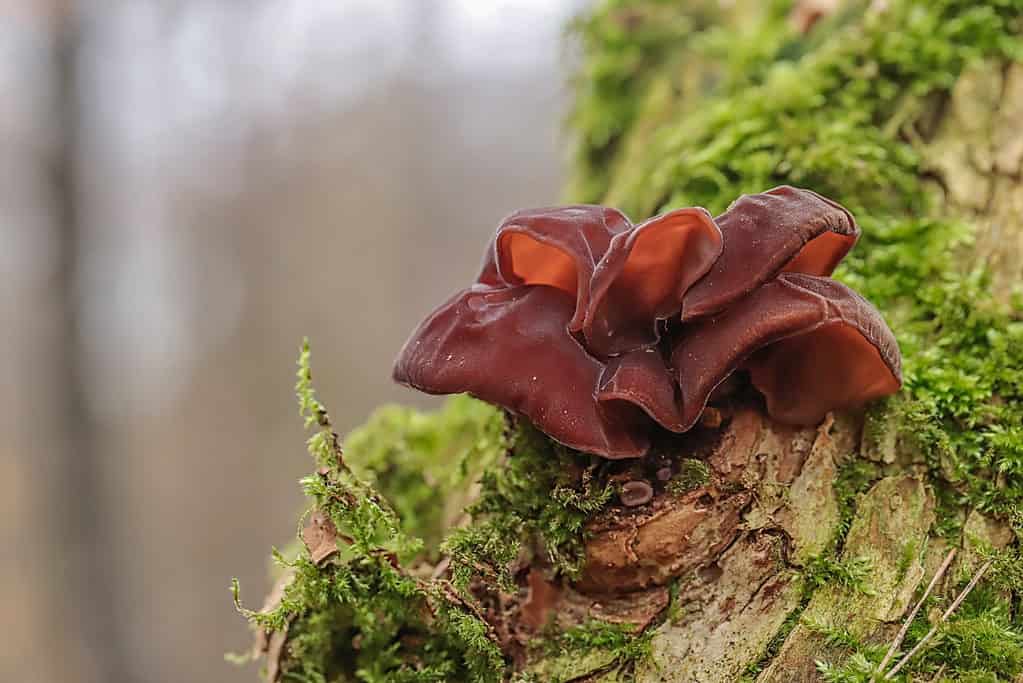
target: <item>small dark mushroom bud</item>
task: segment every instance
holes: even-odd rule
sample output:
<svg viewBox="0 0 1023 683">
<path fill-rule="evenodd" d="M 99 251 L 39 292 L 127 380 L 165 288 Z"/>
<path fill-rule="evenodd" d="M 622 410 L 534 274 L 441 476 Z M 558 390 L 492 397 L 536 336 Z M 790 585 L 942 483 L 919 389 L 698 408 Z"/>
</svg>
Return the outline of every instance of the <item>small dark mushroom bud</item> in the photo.
<svg viewBox="0 0 1023 683">
<path fill-rule="evenodd" d="M 658 469 L 656 473 L 656 478 L 660 481 L 665 482 L 670 480 L 673 473 L 671 467 L 665 466 Z"/>
<path fill-rule="evenodd" d="M 646 504 L 652 500 L 654 492 L 652 486 L 647 482 L 643 480 L 632 480 L 624 484 L 619 496 L 622 504 L 628 507 L 634 507 Z"/>
</svg>

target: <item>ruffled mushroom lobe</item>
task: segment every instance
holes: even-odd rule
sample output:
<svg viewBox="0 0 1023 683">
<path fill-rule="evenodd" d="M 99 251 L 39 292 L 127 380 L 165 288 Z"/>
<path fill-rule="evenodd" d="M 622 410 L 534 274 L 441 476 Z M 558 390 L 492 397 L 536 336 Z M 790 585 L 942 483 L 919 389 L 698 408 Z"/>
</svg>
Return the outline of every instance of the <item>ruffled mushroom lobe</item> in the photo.
<svg viewBox="0 0 1023 683">
<path fill-rule="evenodd" d="M 720 314 L 694 322 L 688 327 L 684 342 L 676 346 L 670 361 L 678 374 L 684 426 L 688 429 L 699 417 L 713 389 L 737 369 L 748 369 L 753 386 L 764 395 L 769 416 L 782 422 L 797 425 L 811 425 L 821 420 L 828 411 L 855 406 L 894 392 L 901 386 L 900 356 L 895 338 L 876 309 L 848 287 L 828 278 L 788 273 L 766 284 Z"/>
<path fill-rule="evenodd" d="M 676 432 L 685 431 L 673 372 L 667 367 L 659 348 L 646 348 L 609 359 L 602 373 L 595 398 L 599 402 L 609 407 L 618 402 L 626 402 L 641 409 L 651 418 L 666 429 Z"/>
<path fill-rule="evenodd" d="M 840 205 L 809 190 L 780 186 L 764 193 L 742 196 L 715 220 L 722 231 L 724 243 L 721 254 L 708 273 L 687 292 L 683 300 L 682 319 L 686 321 L 720 312 L 782 272 L 794 272 L 823 276 L 829 276 L 859 238 L 859 229 L 850 213 Z"/>
<path fill-rule="evenodd" d="M 583 327 L 586 344 L 591 351 L 606 357 L 653 345 L 659 341 L 659 328 L 662 321 L 678 315 L 684 296 L 691 286 L 707 273 L 722 252 L 722 233 L 708 212 L 701 208 L 686 208 L 663 214 L 614 237 L 606 253 L 593 274 L 589 304 Z"/>
<path fill-rule="evenodd" d="M 631 224 L 621 211 L 591 204 L 518 211 L 505 218 L 498 230 L 480 281 L 489 284 L 550 286 L 571 294 L 577 301 L 569 327 L 573 332 L 580 329 L 590 298 L 590 282 L 598 263 L 608 249 L 614 237 L 630 228 Z"/>
<path fill-rule="evenodd" d="M 525 286 L 498 288 L 477 285 L 456 295 L 421 324 L 401 351 L 394 369 L 394 380 L 430 394 L 466 393 L 528 417 L 538 429 L 562 444 L 611 459 L 641 456 L 649 447 L 650 422 L 637 407 L 624 401 L 596 402 L 593 394 L 605 366 L 586 352 L 566 328 L 575 307 L 574 296 L 552 286 Z"/>
</svg>

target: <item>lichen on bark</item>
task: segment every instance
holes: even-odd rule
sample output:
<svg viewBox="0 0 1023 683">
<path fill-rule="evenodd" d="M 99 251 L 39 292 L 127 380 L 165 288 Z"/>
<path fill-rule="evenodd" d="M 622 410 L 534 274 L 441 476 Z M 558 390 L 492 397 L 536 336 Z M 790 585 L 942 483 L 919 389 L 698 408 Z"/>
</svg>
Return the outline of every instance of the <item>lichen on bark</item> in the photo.
<svg viewBox="0 0 1023 683">
<path fill-rule="evenodd" d="M 675 205 L 701 205 L 718 212 L 740 194 L 787 183 L 819 190 L 853 210 L 865 235 L 837 276 L 880 307 L 898 338 L 904 355 L 905 390 L 862 413 L 833 415 L 816 428 L 796 430 L 769 422 L 750 393 L 732 395 L 692 435 L 664 440 L 645 461 L 610 463 L 563 448 L 489 406 L 461 397 L 435 415 L 388 407 L 346 440 L 353 479 L 306 482 L 317 510 L 326 511 L 339 529 L 364 516 L 383 536 L 352 551 L 340 532 L 337 553 L 314 562 L 308 548 L 285 560 L 293 577 L 277 608 L 253 617 L 264 633 L 274 680 L 491 680 L 871 681 L 902 619 L 952 546 L 960 550 L 951 568 L 913 622 L 901 651 L 908 650 L 984 561 L 993 567 L 936 639 L 902 670 L 897 680 L 1012 681 L 1023 673 L 1023 571 L 1019 551 L 1023 520 L 1023 145 L 1019 131 L 1023 107 L 1023 4 L 1019 0 L 846 2 L 805 33 L 789 21 L 794 2 L 606 0 L 575 25 L 583 46 L 577 105 L 571 121 L 579 141 L 570 199 L 615 204 L 638 220 Z M 634 507 L 621 504 L 622 485 L 633 478 L 653 482 L 653 500 Z M 368 614 L 384 614 L 386 628 L 369 628 Z"/>
</svg>

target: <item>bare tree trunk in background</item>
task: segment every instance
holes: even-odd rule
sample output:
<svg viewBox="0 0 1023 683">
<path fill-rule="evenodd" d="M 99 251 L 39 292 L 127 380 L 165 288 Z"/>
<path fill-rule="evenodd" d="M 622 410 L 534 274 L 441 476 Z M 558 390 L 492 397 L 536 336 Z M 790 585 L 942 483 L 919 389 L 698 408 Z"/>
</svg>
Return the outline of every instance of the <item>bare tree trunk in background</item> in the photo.
<svg viewBox="0 0 1023 683">
<path fill-rule="evenodd" d="M 54 358 L 52 371 L 58 402 L 53 406 L 52 427 L 63 432 L 58 441 L 62 446 L 51 473 L 51 498 L 58 542 L 52 545 L 59 552 L 52 566 L 63 595 L 70 597 L 70 603 L 59 606 L 63 616 L 74 625 L 72 637 L 79 639 L 98 681 L 131 681 L 118 632 L 114 584 L 117 570 L 107 533 L 105 500 L 98 433 L 89 412 L 84 363 L 85 357 L 81 332 L 81 306 L 77 287 L 83 237 L 77 178 L 82 171 L 78 150 L 81 125 L 79 101 L 79 62 L 83 23 L 80 14 L 72 4 L 57 11 L 53 35 L 54 45 L 56 130 L 52 171 L 52 180 L 59 253 L 54 290 L 59 301 L 61 352 Z"/>
</svg>

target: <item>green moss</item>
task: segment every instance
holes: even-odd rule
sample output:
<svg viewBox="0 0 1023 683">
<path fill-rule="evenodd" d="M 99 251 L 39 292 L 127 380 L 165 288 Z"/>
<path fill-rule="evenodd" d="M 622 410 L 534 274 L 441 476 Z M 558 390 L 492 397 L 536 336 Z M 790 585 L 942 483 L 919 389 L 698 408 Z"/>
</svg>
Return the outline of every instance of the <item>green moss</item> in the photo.
<svg viewBox="0 0 1023 683">
<path fill-rule="evenodd" d="M 762 79 L 764 68 L 777 56 L 792 57 L 803 47 L 795 40 L 786 20 L 788 0 L 741 0 L 731 3 L 703 0 L 681 3 L 670 0 L 606 0 L 574 23 L 571 32 L 580 45 L 584 57 L 576 82 L 576 100 L 569 121 L 576 136 L 574 155 L 577 170 L 568 192 L 575 201 L 600 201 L 622 165 L 623 157 L 637 126 L 643 126 L 645 119 L 680 116 L 707 91 L 733 92 Z"/>
<path fill-rule="evenodd" d="M 814 589 L 826 585 L 832 585 L 866 594 L 871 594 L 869 583 L 871 575 L 871 567 L 870 562 L 862 558 L 836 559 L 826 555 L 822 555 L 812 558 L 804 569 L 804 578 Z"/>
<path fill-rule="evenodd" d="M 583 527 L 587 518 L 604 507 L 613 495 L 613 489 L 599 473 L 607 465 L 606 461 L 576 452 L 554 443 L 528 424 L 520 421 L 511 433 L 507 456 L 499 465 L 482 473 L 480 498 L 468 508 L 474 523 L 466 528 L 455 530 L 445 543 L 444 550 L 452 558 L 452 569 L 457 585 L 467 586 L 473 577 L 482 576 L 496 581 L 507 590 L 513 588 L 509 566 L 518 556 L 526 542 L 533 538 L 541 540 L 549 562 L 571 578 L 578 573 L 582 560 Z"/>
<path fill-rule="evenodd" d="M 1012 679 L 1023 671 L 1023 634 L 1012 627 L 1008 606 L 1004 598 L 991 590 L 982 587 L 975 590 L 957 612 L 956 618 L 940 629 L 940 638 L 934 647 L 925 651 L 915 665 L 917 670 L 927 670 L 944 664 L 953 671 L 966 671 L 992 673 L 1003 679 Z M 909 637 L 914 641 L 922 636 L 925 624 L 915 623 Z"/>
<path fill-rule="evenodd" d="M 453 681 L 500 681 L 506 664 L 484 621 L 466 600 L 453 598 L 453 591 L 443 581 L 418 579 L 405 566 L 420 553 L 423 541 L 407 534 L 395 511 L 379 492 L 350 469 L 325 407 L 317 400 L 312 385 L 308 342 L 304 343 L 300 357 L 296 388 L 301 412 L 313 434 L 306 444 L 318 467 L 316 473 L 302 480 L 304 492 L 314 500 L 314 509 L 329 517 L 337 529 L 337 555 L 324 563 L 314 564 L 304 546 L 293 560 L 275 552 L 275 558 L 291 576 L 277 606 L 262 613 L 240 607 L 237 582 L 233 586 L 237 607 L 254 625 L 269 632 L 286 632 L 288 641 L 281 660 L 282 680 L 318 682 Z M 453 418 L 458 408 L 450 408 L 437 419 L 434 432 L 457 425 L 456 434 L 470 434 L 467 444 L 489 443 L 479 433 L 491 434 L 489 417 L 481 413 L 478 420 Z M 385 470 L 373 466 L 385 461 L 367 432 L 362 435 L 366 470 L 378 476 Z M 417 513 L 419 501 L 413 496 L 407 503 L 408 509 Z M 419 446 L 430 428 L 410 431 L 420 437 Z M 475 409 L 462 406 L 464 417 Z M 408 430 L 408 419 L 399 423 Z M 472 423 L 481 429 L 464 428 Z"/>
<path fill-rule="evenodd" d="M 615 652 L 620 659 L 633 660 L 649 657 L 651 653 L 649 635 L 637 635 L 627 626 L 593 620 L 562 632 L 556 638 L 544 640 L 543 647 L 548 653 L 570 653 L 597 649 Z"/>
<path fill-rule="evenodd" d="M 406 534 L 423 539 L 431 561 L 435 560 L 441 541 L 462 512 L 469 484 L 477 479 L 481 471 L 498 460 L 507 449 L 505 417 L 499 409 L 465 395 L 450 398 L 441 410 L 429 414 L 401 406 L 385 406 L 375 411 L 366 424 L 350 433 L 345 440 L 346 457 L 355 472 L 372 485 L 394 504 L 401 528 Z"/>
<path fill-rule="evenodd" d="M 882 645 L 870 647 L 867 652 L 857 652 L 846 659 L 838 666 L 823 660 L 816 661 L 817 669 L 825 683 L 875 683 L 878 679 L 876 669 L 882 659 L 887 648 Z M 837 644 L 840 639 L 831 638 L 831 642 Z M 902 675 L 894 680 L 901 681 L 906 680 Z M 829 639 L 826 633 L 824 638 Z"/>
<path fill-rule="evenodd" d="M 682 458 L 678 464 L 679 470 L 667 485 L 667 490 L 676 495 L 680 495 L 699 487 L 709 482 L 710 478 L 710 468 L 704 461 L 690 458 Z"/>
<path fill-rule="evenodd" d="M 1009 604 L 997 586 L 978 586 L 947 622 L 939 626 L 937 634 L 924 649 L 915 656 L 895 680 L 899 681 L 930 680 L 939 668 L 944 667 L 945 680 L 963 681 L 972 680 L 1009 681 L 1023 671 L 1023 633 L 1013 621 Z M 887 643 L 866 643 L 846 630 L 827 625 L 804 621 L 805 626 L 822 636 L 828 646 L 846 650 L 849 654 L 837 662 L 818 661 L 818 669 L 826 681 L 837 683 L 873 683 L 876 669 L 887 650 Z M 951 598 L 931 596 L 911 626 L 896 661 L 913 647 L 933 626 L 929 615 L 943 612 Z M 969 577 L 965 577 L 955 588 L 954 594 L 964 587 Z"/>
<path fill-rule="evenodd" d="M 900 128 L 913 124 L 923 98 L 950 88 L 966 63 L 981 56 L 1012 54 L 1019 50 L 1014 34 L 1019 8 L 1013 2 L 975 3 L 952 0 L 920 2 L 890 2 L 886 11 L 834 31 L 814 49 L 795 50 L 797 59 L 768 59 L 757 69 L 764 72 L 761 84 L 730 89 L 701 102 L 700 110 L 670 120 L 649 134 L 643 157 L 621 170 L 611 182 L 609 197 L 629 212 L 643 217 L 666 205 L 696 204 L 720 211 L 738 195 L 784 182 L 809 186 L 851 204 L 851 209 L 901 207 L 907 199 L 920 201 L 916 150 L 896 136 Z"/>
<path fill-rule="evenodd" d="M 579 135 L 576 151 L 577 164 L 586 171 L 577 175 L 578 185 L 572 193 L 584 200 L 598 199 L 605 192 L 608 179 L 607 163 L 619 146 L 622 136 L 637 119 L 642 94 L 648 89 L 653 71 L 681 44 L 689 40 L 702 22 L 688 9 L 668 0 L 656 0 L 644 3 L 612 1 L 579 18 L 571 28 L 587 57 L 576 79 L 576 104 L 569 122 Z"/>
<path fill-rule="evenodd" d="M 845 537 L 849 530 L 856 512 L 856 501 L 858 496 L 866 492 L 874 482 L 878 480 L 881 474 L 880 469 L 875 463 L 858 457 L 854 457 L 841 465 L 833 487 L 839 510 L 839 523 L 833 548 L 835 552 L 840 551 Z"/>
<path fill-rule="evenodd" d="M 560 632 L 546 632 L 544 637 L 533 644 L 532 656 L 540 661 L 537 668 L 527 669 L 539 681 L 546 683 L 558 683 L 590 675 L 597 671 L 615 671 L 617 681 L 620 677 L 629 680 L 638 665 L 652 661 L 652 629 L 637 635 L 628 626 L 592 620 Z"/>
</svg>

